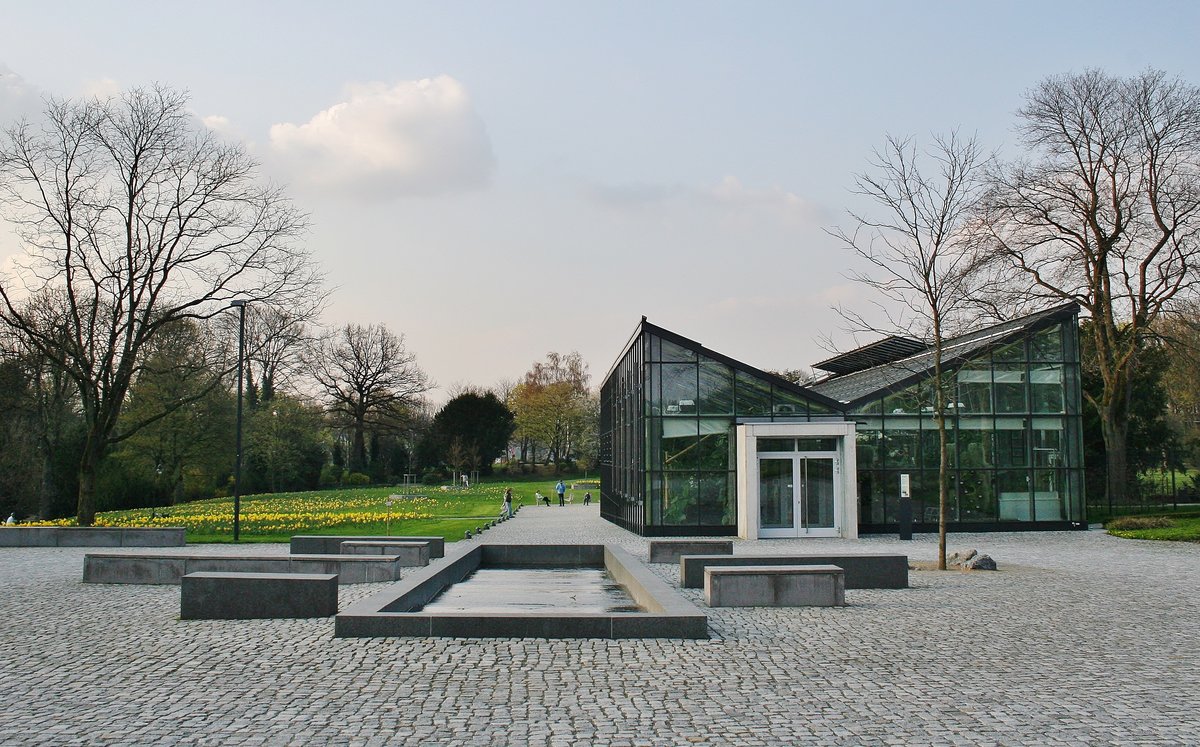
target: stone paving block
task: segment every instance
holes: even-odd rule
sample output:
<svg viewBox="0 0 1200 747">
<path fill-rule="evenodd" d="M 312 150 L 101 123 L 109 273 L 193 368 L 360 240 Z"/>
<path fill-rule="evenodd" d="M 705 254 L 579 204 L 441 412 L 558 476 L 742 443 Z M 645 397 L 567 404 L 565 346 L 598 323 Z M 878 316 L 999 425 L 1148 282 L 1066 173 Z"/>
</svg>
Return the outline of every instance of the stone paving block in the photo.
<svg viewBox="0 0 1200 747">
<path fill-rule="evenodd" d="M 950 535 L 950 550 L 974 548 L 998 560 L 999 572 L 912 571 L 907 589 L 849 589 L 842 608 L 711 608 L 708 613 L 711 640 L 629 640 L 501 638 L 334 638 L 332 618 L 179 622 L 180 591 L 169 586 L 80 584 L 84 549 L 52 547 L 0 548 L 6 583 L 0 599 L 0 674 L 8 706 L 0 723 L 0 744 L 342 745 L 375 743 L 450 746 L 477 744 L 714 745 L 985 745 L 1062 747 L 1197 744 L 1200 716 L 1192 695 L 1200 690 L 1200 546 L 1125 540 L 1091 531 Z M 598 506 L 523 507 L 519 521 L 505 522 L 484 534 L 492 543 L 614 543 L 636 557 L 647 557 L 649 541 L 599 520 Z M 937 535 L 918 533 L 910 543 L 891 535 L 846 539 L 733 540 L 735 554 L 828 555 L 862 553 L 902 554 L 921 562 L 936 558 Z M 187 554 L 288 555 L 289 545 L 188 546 Z M 341 608 L 378 593 L 384 585 L 339 585 Z M 664 584 L 679 584 L 678 565 L 647 566 Z M 701 589 L 680 589 L 686 600 L 703 602 Z"/>
</svg>

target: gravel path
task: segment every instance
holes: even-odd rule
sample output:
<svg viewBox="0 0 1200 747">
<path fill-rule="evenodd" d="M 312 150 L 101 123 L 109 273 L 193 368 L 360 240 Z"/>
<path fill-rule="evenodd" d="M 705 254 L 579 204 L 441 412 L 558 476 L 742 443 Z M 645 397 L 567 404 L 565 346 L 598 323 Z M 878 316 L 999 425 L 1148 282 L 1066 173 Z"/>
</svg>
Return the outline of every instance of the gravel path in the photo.
<svg viewBox="0 0 1200 747">
<path fill-rule="evenodd" d="M 848 608 L 709 609 L 711 640 L 334 639 L 332 619 L 289 621 L 179 621 L 179 587 L 85 585 L 80 582 L 84 548 L 0 548 L 5 587 L 0 596 L 0 744 L 376 745 L 393 744 L 462 745 L 1200 745 L 1200 545 L 1136 542 L 1092 532 L 952 535 L 951 549 L 975 548 L 998 560 L 1000 572 L 912 572 L 909 590 L 848 590 Z M 486 532 L 482 542 L 615 542 L 645 560 L 649 542 L 600 520 L 597 505 L 525 507 L 514 520 Z M 936 537 L 920 534 L 911 543 L 890 538 L 736 541 L 735 552 L 904 552 L 917 561 L 935 557 Z M 370 584 L 340 587 L 341 607 L 385 588 Z M 654 572 L 677 584 L 678 567 L 655 564 Z M 284 545 L 248 545 L 240 551 L 287 553 Z M 230 547 L 198 546 L 189 552 L 231 553 Z M 700 591 L 681 591 L 703 606 Z"/>
</svg>

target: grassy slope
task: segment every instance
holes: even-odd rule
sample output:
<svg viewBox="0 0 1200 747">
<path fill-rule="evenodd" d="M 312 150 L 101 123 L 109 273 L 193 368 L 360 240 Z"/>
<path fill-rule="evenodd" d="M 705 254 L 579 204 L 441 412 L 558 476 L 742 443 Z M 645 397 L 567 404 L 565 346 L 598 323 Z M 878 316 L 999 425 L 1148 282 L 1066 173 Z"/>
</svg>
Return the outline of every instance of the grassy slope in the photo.
<svg viewBox="0 0 1200 747">
<path fill-rule="evenodd" d="M 541 476 L 524 478 L 494 478 L 467 488 L 442 486 L 378 487 L 345 488 L 307 492 L 253 495 L 241 498 L 239 535 L 243 542 L 286 542 L 293 534 L 404 535 L 442 536 L 451 542 L 500 514 L 504 487 L 513 487 L 515 505 L 533 505 L 535 491 L 552 496 L 556 479 Z M 185 526 L 189 542 L 231 542 L 233 503 L 229 497 L 163 507 L 107 512 L 97 515 L 97 526 Z M 395 499 L 388 507 L 388 497 L 404 493 L 418 497 Z M 592 485 L 575 491 L 581 500 L 585 488 L 599 493 Z M 62 520 L 56 524 L 71 525 L 74 520 Z M 579 479 L 563 478 L 569 484 Z"/>
</svg>

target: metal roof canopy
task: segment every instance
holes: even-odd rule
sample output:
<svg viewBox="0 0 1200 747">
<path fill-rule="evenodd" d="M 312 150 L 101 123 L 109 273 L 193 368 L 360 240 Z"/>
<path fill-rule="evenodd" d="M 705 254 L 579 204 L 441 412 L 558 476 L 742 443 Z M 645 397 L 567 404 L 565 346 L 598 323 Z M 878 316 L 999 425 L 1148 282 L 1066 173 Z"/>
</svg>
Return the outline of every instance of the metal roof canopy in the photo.
<svg viewBox="0 0 1200 747">
<path fill-rule="evenodd" d="M 814 364 L 815 368 L 839 375 L 847 374 L 900 360 L 927 350 L 927 344 L 915 339 L 899 336 L 890 336 L 885 338 L 818 363 Z"/>
</svg>

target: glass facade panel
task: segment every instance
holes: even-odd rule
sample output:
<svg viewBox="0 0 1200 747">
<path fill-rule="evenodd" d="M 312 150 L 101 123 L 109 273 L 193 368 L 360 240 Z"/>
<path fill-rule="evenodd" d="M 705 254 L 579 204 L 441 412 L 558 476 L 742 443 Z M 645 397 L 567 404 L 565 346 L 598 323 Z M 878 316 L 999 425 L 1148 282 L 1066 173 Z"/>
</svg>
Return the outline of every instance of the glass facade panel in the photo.
<svg viewBox="0 0 1200 747">
<path fill-rule="evenodd" d="M 698 439 L 698 421 L 693 418 L 663 418 L 662 452 L 663 456 L 662 469 L 671 471 L 692 470 L 698 467 L 699 444 Z"/>
<path fill-rule="evenodd" d="M 867 524 L 881 525 L 887 522 L 888 518 L 885 512 L 885 494 L 884 485 L 886 473 L 878 470 L 864 470 L 860 469 L 858 475 L 858 486 L 860 502 L 859 510 L 860 514 L 859 519 L 860 523 Z"/>
<path fill-rule="evenodd" d="M 918 414 L 922 412 L 924 407 L 929 404 L 929 399 L 926 395 L 925 387 L 915 385 L 896 393 L 888 395 L 884 398 L 883 405 L 884 413 L 889 415 L 902 414 Z"/>
<path fill-rule="evenodd" d="M 1025 353 L 1025 340 L 1020 340 L 1001 347 L 993 352 L 992 357 L 995 362 L 1018 362 L 1026 360 Z"/>
<path fill-rule="evenodd" d="M 878 418 L 858 418 L 856 428 L 856 458 L 861 479 L 864 470 L 869 470 L 883 466 L 883 445 L 882 420 Z"/>
<path fill-rule="evenodd" d="M 808 409 L 808 401 L 799 395 L 776 386 L 773 390 L 773 400 L 772 411 L 773 415 L 787 417 L 796 416 L 807 417 Z"/>
<path fill-rule="evenodd" d="M 703 415 L 731 415 L 734 411 L 734 377 L 733 370 L 724 364 L 708 360 L 702 360 L 699 369 L 699 412 Z"/>
<path fill-rule="evenodd" d="M 890 468 L 906 467 L 914 469 L 917 465 L 920 430 L 920 419 L 907 417 L 885 418 L 884 425 L 884 465 Z"/>
<path fill-rule="evenodd" d="M 697 414 L 696 400 L 698 396 L 697 385 L 697 366 L 693 364 L 668 364 L 661 365 L 662 377 L 662 389 L 663 415 Z"/>
<path fill-rule="evenodd" d="M 1030 337 L 1030 360 L 1056 362 L 1065 360 L 1063 353 L 1063 334 L 1060 326 L 1055 326 L 1036 333 Z"/>
<path fill-rule="evenodd" d="M 700 470 L 723 470 L 736 470 L 735 457 L 733 453 L 729 427 L 726 422 L 711 423 L 711 421 L 701 420 L 699 424 L 701 430 L 697 447 L 697 465 Z"/>
<path fill-rule="evenodd" d="M 748 417 L 765 416 L 770 415 L 771 405 L 771 385 L 767 382 L 752 376 L 746 372 L 738 371 L 736 378 L 736 415 Z"/>
<path fill-rule="evenodd" d="M 939 436 L 935 421 L 925 419 L 921 433 L 922 464 L 926 469 L 940 469 L 940 453 Z M 956 455 L 956 433 L 952 424 L 948 424 L 946 435 L 947 439 L 948 463 L 951 468 L 955 467 Z"/>
<path fill-rule="evenodd" d="M 997 504 L 994 484 L 994 472 L 986 469 L 965 469 L 958 472 L 958 485 L 960 514 L 959 519 L 965 522 L 995 521 L 997 517 Z"/>
<path fill-rule="evenodd" d="M 696 361 L 697 356 L 695 351 L 668 340 L 661 340 L 661 360 L 665 362 L 683 362 L 688 361 L 692 362 Z"/>
<path fill-rule="evenodd" d="M 1025 364 L 997 364 L 994 368 L 993 374 L 996 408 L 996 413 L 1024 413 L 1028 411 L 1025 381 Z"/>
<path fill-rule="evenodd" d="M 993 412 L 992 399 L 992 374 L 990 366 L 984 364 L 974 363 L 966 366 L 957 373 L 958 390 L 957 397 L 957 408 L 960 414 L 976 414 Z"/>
<path fill-rule="evenodd" d="M 694 473 L 665 473 L 663 477 L 662 520 L 663 525 L 698 525 L 698 479 Z"/>
<path fill-rule="evenodd" d="M 825 452 L 836 451 L 838 447 L 838 443 L 836 438 L 798 438 L 796 444 L 796 451 L 806 451 Z"/>
<path fill-rule="evenodd" d="M 999 520 L 1032 521 L 1030 487 L 1031 476 L 1028 470 L 1000 470 L 996 472 L 999 503 Z"/>
<path fill-rule="evenodd" d="M 1027 435 L 1025 425 L 1026 421 L 1021 418 L 1007 417 L 995 419 L 996 455 L 997 466 L 1004 467 L 1029 466 L 1029 461 Z"/>
<path fill-rule="evenodd" d="M 757 441 L 757 452 L 790 452 L 795 450 L 795 438 L 759 438 Z"/>
<path fill-rule="evenodd" d="M 705 473 L 699 475 L 699 524 L 708 526 L 736 524 L 736 488 L 731 489 L 731 480 L 728 472 Z"/>
<path fill-rule="evenodd" d="M 1031 366 L 1030 375 L 1030 393 L 1033 413 L 1065 413 L 1064 403 L 1063 368 L 1060 364 Z"/>
</svg>

